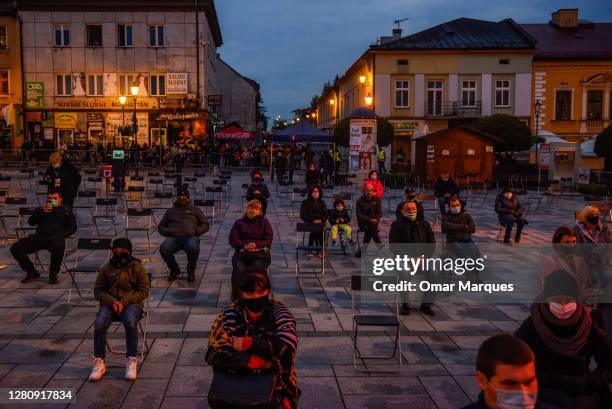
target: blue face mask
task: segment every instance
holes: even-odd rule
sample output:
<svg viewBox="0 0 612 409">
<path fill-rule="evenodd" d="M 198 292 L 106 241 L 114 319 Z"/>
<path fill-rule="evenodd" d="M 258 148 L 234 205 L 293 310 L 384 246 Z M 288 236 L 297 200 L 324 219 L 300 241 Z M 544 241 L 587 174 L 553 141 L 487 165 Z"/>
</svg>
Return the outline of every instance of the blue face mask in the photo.
<svg viewBox="0 0 612 409">
<path fill-rule="evenodd" d="M 520 390 L 500 390 L 496 389 L 497 401 L 497 406 L 501 409 L 534 409 L 537 401 L 537 391 L 527 392 Z"/>
</svg>

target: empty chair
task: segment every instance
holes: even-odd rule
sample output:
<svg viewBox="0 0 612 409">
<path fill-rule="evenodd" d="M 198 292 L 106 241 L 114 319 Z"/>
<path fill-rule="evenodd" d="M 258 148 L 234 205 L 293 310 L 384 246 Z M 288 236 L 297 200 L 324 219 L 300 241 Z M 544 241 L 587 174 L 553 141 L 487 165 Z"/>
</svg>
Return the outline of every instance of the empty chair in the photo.
<svg viewBox="0 0 612 409">
<path fill-rule="evenodd" d="M 194 206 L 201 208 L 206 218 L 211 220 L 211 224 L 214 223 L 215 213 L 215 201 L 213 200 L 194 200 Z"/>
<path fill-rule="evenodd" d="M 325 246 L 324 223 L 317 224 L 301 223 L 296 224 L 296 262 L 295 269 L 296 275 L 300 273 L 299 254 L 301 251 L 314 252 L 321 252 L 321 261 L 320 272 L 323 276 L 325 273 Z M 320 233 L 322 237 L 322 244 L 306 245 L 305 240 L 306 233 Z M 300 234 L 302 235 L 300 240 Z"/>
<path fill-rule="evenodd" d="M 82 294 L 78 285 L 76 278 L 76 273 L 97 273 L 101 267 L 103 265 L 108 261 L 110 253 L 111 242 L 111 238 L 78 238 L 75 256 L 74 267 L 66 269 L 71 277 L 73 285 L 80 298 L 83 298 Z M 85 257 L 82 253 L 86 251 L 89 252 L 104 252 L 106 258 L 101 262 L 97 260 L 92 260 L 93 257 L 88 257 L 89 262 L 86 264 L 82 262 Z M 68 298 L 68 302 L 70 302 L 72 288 L 70 289 Z"/>
<path fill-rule="evenodd" d="M 153 228 L 154 223 L 153 220 L 153 211 L 149 208 L 140 209 L 128 208 L 126 211 L 125 228 L 126 238 L 129 238 L 129 232 L 145 232 L 147 239 L 147 248 L 150 253 L 151 247 L 150 232 Z"/>
<path fill-rule="evenodd" d="M 117 234 L 115 222 L 115 218 L 117 214 L 118 206 L 118 200 L 115 198 L 98 198 L 95 202 L 93 221 L 93 224 L 96 234 L 101 235 L 99 227 L 99 222 L 108 222 L 112 223 L 113 229 L 113 236 Z"/>
<path fill-rule="evenodd" d="M 95 204 L 95 199 L 97 195 L 97 192 L 93 190 L 89 190 L 87 191 L 81 191 L 77 192 L 77 194 L 75 206 L 73 206 L 73 210 L 79 224 L 83 224 L 79 217 L 79 210 L 85 210 L 89 213 L 92 220 L 94 215 L 93 211 Z"/>
<path fill-rule="evenodd" d="M 144 197 L 145 186 L 128 186 L 128 190 L 126 199 L 125 200 L 127 204 L 128 208 L 130 203 L 135 203 L 141 206 L 142 206 Z"/>
</svg>

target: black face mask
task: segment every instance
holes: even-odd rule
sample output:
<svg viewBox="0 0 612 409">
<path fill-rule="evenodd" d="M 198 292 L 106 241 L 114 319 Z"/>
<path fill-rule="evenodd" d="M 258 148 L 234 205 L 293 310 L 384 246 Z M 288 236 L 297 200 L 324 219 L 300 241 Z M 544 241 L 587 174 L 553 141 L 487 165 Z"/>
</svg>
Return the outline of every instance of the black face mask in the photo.
<svg viewBox="0 0 612 409">
<path fill-rule="evenodd" d="M 243 303 L 247 310 L 248 309 L 250 312 L 255 313 L 260 313 L 265 308 L 269 301 L 269 300 L 268 296 L 262 296 L 262 297 L 247 299 L 243 299 Z"/>
<path fill-rule="evenodd" d="M 593 225 L 597 225 L 599 222 L 599 216 L 590 216 L 586 218 L 587 222 Z"/>
<path fill-rule="evenodd" d="M 113 253 L 113 255 L 111 259 L 111 264 L 117 267 L 119 266 L 123 266 L 128 263 L 127 262 L 130 257 L 130 253 Z"/>
</svg>

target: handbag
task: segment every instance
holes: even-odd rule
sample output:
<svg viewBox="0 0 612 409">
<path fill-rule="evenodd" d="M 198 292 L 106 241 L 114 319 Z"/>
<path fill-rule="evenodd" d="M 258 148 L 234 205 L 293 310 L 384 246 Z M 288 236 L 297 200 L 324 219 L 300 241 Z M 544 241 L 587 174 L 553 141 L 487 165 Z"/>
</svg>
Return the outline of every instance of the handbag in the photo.
<svg viewBox="0 0 612 409">
<path fill-rule="evenodd" d="M 241 250 L 239 253 L 240 260 L 246 263 L 256 260 L 263 259 L 263 260 L 267 260 L 270 258 L 270 254 L 269 250 L 265 249 L 260 249 L 262 250 L 252 251 Z"/>
<path fill-rule="evenodd" d="M 277 381 L 276 375 L 266 370 L 253 370 L 246 374 L 238 374 L 234 371 L 219 371 L 215 370 L 208 396 L 208 402 L 211 408 L 236 409 L 240 408 L 261 409 L 271 409 L 272 402 L 274 391 Z"/>
</svg>

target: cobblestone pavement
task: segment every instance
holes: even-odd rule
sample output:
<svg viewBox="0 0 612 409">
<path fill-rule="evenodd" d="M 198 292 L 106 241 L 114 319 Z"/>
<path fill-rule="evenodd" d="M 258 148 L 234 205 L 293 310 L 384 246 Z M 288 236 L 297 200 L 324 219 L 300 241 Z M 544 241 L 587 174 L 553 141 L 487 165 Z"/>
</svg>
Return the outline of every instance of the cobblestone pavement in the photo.
<svg viewBox="0 0 612 409">
<path fill-rule="evenodd" d="M 110 356 L 107 361 L 118 366 L 110 368 L 102 381 L 95 383 L 86 381 L 91 366 L 93 322 L 98 303 L 90 299 L 94 275 L 78 274 L 79 287 L 87 290 L 84 300 L 74 296 L 68 303 L 69 277 L 63 274 L 59 286 L 51 286 L 44 280 L 23 285 L 19 282 L 23 274 L 10 256 L 8 245 L 3 241 L 0 248 L 0 387 L 75 388 L 78 392 L 74 408 L 205 408 L 212 372 L 204 359 L 210 325 L 215 316 L 229 301 L 231 264 L 228 237 L 233 221 L 242 215 L 241 185 L 248 182 L 247 171 L 234 171 L 230 181 L 231 193 L 227 201 L 217 204 L 211 230 L 203 237 L 195 284 L 182 279 L 170 284 L 165 279 L 166 270 L 157 250 L 161 239 L 156 231 L 151 235 L 152 251 L 148 252 L 144 233 L 132 233 L 137 256 L 144 260 L 147 271 L 154 275 L 149 303 L 149 337 L 152 341 L 152 349 L 142 364 L 137 382 L 123 381 L 123 356 Z M 520 305 L 470 305 L 460 304 L 437 306 L 434 318 L 415 313 L 401 319 L 403 368 L 395 374 L 371 374 L 354 371 L 352 363 L 350 276 L 360 266 L 357 258 L 336 254 L 328 255 L 325 276 L 306 273 L 295 274 L 295 232 L 299 203 L 292 203 L 291 194 L 282 194 L 275 185 L 271 189 L 273 196 L 268 208 L 268 217 L 274 229 L 273 261 L 270 269 L 275 297 L 288 305 L 297 319 L 300 341 L 297 356 L 297 371 L 302 394 L 300 407 L 305 409 L 344 408 L 458 408 L 477 397 L 478 388 L 473 378 L 476 349 L 487 336 L 503 331 L 513 331 L 528 314 L 528 308 Z M 574 211 L 584 205 L 581 198 L 562 198 L 550 204 L 532 205 L 524 242 L 517 246 L 528 250 L 530 243 L 548 243 L 553 230 L 560 225 L 572 223 Z M 495 191 L 485 196 L 481 193 L 470 196 L 468 207 L 477 224 L 476 242 L 497 242 L 498 229 L 493 207 Z M 37 205 L 36 180 L 12 178 L 10 195 L 27 197 L 29 205 Z M 360 349 L 365 352 L 391 346 L 391 335 L 382 331 L 367 332 Z M 382 238 L 386 240 L 397 199 L 387 200 L 398 193 L 386 192 L 383 204 Z M 78 210 L 81 223 L 76 237 L 94 237 L 88 210 Z M 119 323 L 109 329 L 110 344 L 120 346 L 124 345 L 124 333 Z M 201 197 L 204 185 L 213 185 L 210 171 L 195 185 L 197 197 Z M 67 256 L 68 265 L 74 264 L 76 240 L 71 240 Z M 299 260 L 306 270 L 316 268 L 316 260 L 304 258 Z M 84 254 L 87 262 L 102 263 L 102 255 Z M 119 230 L 124 227 L 124 216 L 118 216 L 115 222 Z M 41 251 L 41 260 L 46 265 L 49 255 Z M 434 227 L 438 240 L 442 239 L 438 223 Z M 112 227 L 107 223 L 101 227 L 112 235 Z M 529 202 L 539 196 L 530 192 Z M 162 214 L 161 210 L 155 213 L 158 221 Z M 14 221 L 6 219 L 10 229 Z M 40 405 L 46 408 L 64 405 Z"/>
</svg>

